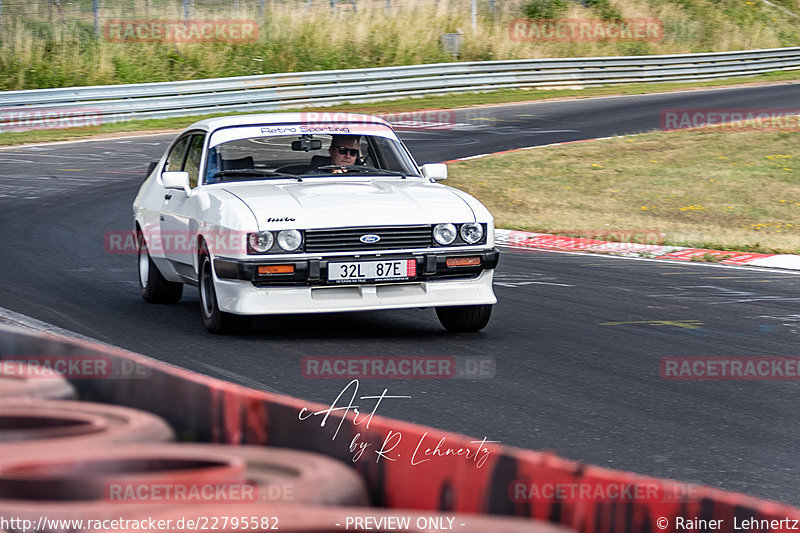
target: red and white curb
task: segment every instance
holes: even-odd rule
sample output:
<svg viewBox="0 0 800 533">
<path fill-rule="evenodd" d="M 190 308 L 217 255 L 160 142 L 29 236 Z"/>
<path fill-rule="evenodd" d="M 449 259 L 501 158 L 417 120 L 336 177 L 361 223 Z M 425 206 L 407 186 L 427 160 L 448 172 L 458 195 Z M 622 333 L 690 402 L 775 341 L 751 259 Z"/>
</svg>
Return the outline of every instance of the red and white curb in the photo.
<svg viewBox="0 0 800 533">
<path fill-rule="evenodd" d="M 796 270 L 800 270 L 800 255 L 786 254 L 768 254 L 701 249 L 662 245 L 613 242 L 592 239 L 513 230 L 498 229 L 494 232 L 496 244 L 520 248 L 598 253 L 631 257 L 640 257 L 660 259 L 689 261 L 705 260 L 710 256 L 714 256 L 719 264 L 757 266 Z"/>
</svg>

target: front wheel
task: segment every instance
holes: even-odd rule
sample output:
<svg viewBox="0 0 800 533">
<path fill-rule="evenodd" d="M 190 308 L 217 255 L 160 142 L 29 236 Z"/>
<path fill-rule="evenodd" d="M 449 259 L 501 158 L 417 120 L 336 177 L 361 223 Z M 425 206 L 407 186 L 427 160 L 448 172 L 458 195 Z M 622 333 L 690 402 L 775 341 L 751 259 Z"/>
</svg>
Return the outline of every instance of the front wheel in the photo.
<svg viewBox="0 0 800 533">
<path fill-rule="evenodd" d="M 452 306 L 446 307 L 436 307 L 436 313 L 441 323 L 449 332 L 474 332 L 483 329 L 488 323 L 490 319 L 493 305 L 486 304 L 484 305 Z"/>
<path fill-rule="evenodd" d="M 183 290 L 183 283 L 177 282 L 171 282 L 165 279 L 157 268 L 150 257 L 145 239 L 143 234 L 139 232 L 137 241 L 138 257 L 138 268 L 140 292 L 145 301 L 150 303 L 169 304 L 177 303 L 181 298 Z"/>
<path fill-rule="evenodd" d="M 200 256 L 199 285 L 201 312 L 204 324 L 208 331 L 215 334 L 233 334 L 246 332 L 251 328 L 253 321 L 253 316 L 237 315 L 221 311 L 218 306 L 214 284 L 211 260 L 204 246 Z"/>
</svg>

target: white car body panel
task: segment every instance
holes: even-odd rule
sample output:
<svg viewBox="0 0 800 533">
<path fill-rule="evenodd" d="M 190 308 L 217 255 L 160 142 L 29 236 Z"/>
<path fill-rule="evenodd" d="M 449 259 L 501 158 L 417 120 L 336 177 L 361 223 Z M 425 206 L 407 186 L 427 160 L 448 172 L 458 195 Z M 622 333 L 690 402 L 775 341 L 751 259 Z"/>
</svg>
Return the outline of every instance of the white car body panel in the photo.
<svg viewBox="0 0 800 533">
<path fill-rule="evenodd" d="M 429 268 L 428 256 L 483 254 L 496 258 L 493 217 L 479 201 L 462 191 L 416 176 L 403 177 L 387 175 L 334 175 L 309 179 L 268 179 L 197 184 L 188 195 L 181 189 L 165 189 L 160 178 L 173 142 L 141 186 L 133 204 L 136 229 L 143 233 L 151 259 L 166 281 L 196 284 L 198 277 L 198 242 L 205 240 L 212 260 L 234 261 L 250 266 L 272 260 L 293 261 L 321 261 L 324 269 L 326 257 L 383 258 L 389 256 L 414 257 Z M 417 279 L 403 281 L 331 285 L 324 278 L 304 285 L 264 286 L 253 280 L 224 278 L 215 270 L 213 277 L 219 307 L 223 312 L 242 315 L 290 313 L 312 313 L 438 306 L 484 305 L 496 303 L 492 287 L 493 265 L 462 279 L 427 279 L 420 273 Z M 403 226 L 431 226 L 441 223 L 461 224 L 476 222 L 485 226 L 485 240 L 474 245 L 456 244 L 446 247 L 434 245 L 421 248 L 258 254 L 248 253 L 247 234 L 256 232 L 289 229 L 306 230 Z M 210 140 L 216 143 L 248 136 L 231 128 L 215 134 L 220 129 L 246 125 L 247 131 L 260 131 L 270 124 L 302 123 L 302 113 L 227 117 L 202 121 L 187 128 L 176 140 L 187 132 L 204 132 L 206 136 L 200 167 L 201 177 L 211 150 Z M 353 120 L 369 123 L 352 129 L 401 142 L 383 120 L 362 115 L 349 115 Z"/>
<path fill-rule="evenodd" d="M 416 283 L 378 284 L 292 288 L 279 288 L 259 289 L 246 282 L 237 281 L 217 280 L 218 299 L 221 308 L 230 313 L 266 315 L 273 314 L 318 313 L 428 307 L 433 306 L 463 305 L 466 299 L 470 305 L 497 303 L 492 289 L 493 271 L 485 271 L 477 280 L 461 281 L 457 280 Z"/>
<path fill-rule="evenodd" d="M 299 227 L 310 229 L 314 228 L 404 225 L 411 221 L 415 224 L 434 224 L 442 221 L 475 222 L 475 216 L 469 205 L 453 192 L 452 188 L 418 179 L 413 180 L 393 178 L 346 180 L 339 178 L 320 178 L 310 183 L 285 182 L 266 187 L 262 184 L 249 182 L 225 184 L 224 190 L 244 200 L 256 216 L 259 230 Z M 268 217 L 295 218 L 293 222 L 266 223 Z M 351 210 L 347 206 L 355 202 L 370 209 Z"/>
</svg>

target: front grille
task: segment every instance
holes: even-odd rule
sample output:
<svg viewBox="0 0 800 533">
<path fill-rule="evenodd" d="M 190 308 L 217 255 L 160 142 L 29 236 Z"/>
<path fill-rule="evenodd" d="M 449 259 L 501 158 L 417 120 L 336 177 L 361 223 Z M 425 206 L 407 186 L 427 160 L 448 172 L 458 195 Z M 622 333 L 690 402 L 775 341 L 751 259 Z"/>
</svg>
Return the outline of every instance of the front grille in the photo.
<svg viewBox="0 0 800 533">
<path fill-rule="evenodd" d="M 305 251 L 309 253 L 324 252 L 366 251 L 396 249 L 427 248 L 432 247 L 432 231 L 430 225 L 413 226 L 375 227 L 347 228 L 336 228 L 320 230 L 305 230 Z M 366 244 L 360 241 L 360 236 L 367 235 L 379 235 L 380 239 L 377 243 Z"/>
</svg>

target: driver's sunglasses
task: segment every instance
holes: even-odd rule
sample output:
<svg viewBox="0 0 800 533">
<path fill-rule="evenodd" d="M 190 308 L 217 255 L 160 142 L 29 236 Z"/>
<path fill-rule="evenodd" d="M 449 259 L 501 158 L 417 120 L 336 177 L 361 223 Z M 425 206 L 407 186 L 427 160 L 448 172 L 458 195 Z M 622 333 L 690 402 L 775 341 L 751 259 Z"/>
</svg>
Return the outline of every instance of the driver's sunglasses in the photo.
<svg viewBox="0 0 800 533">
<path fill-rule="evenodd" d="M 352 149 L 342 146 L 336 146 L 337 151 L 340 155 L 344 155 L 348 153 L 353 157 L 357 157 L 359 154 L 359 149 Z"/>
</svg>

